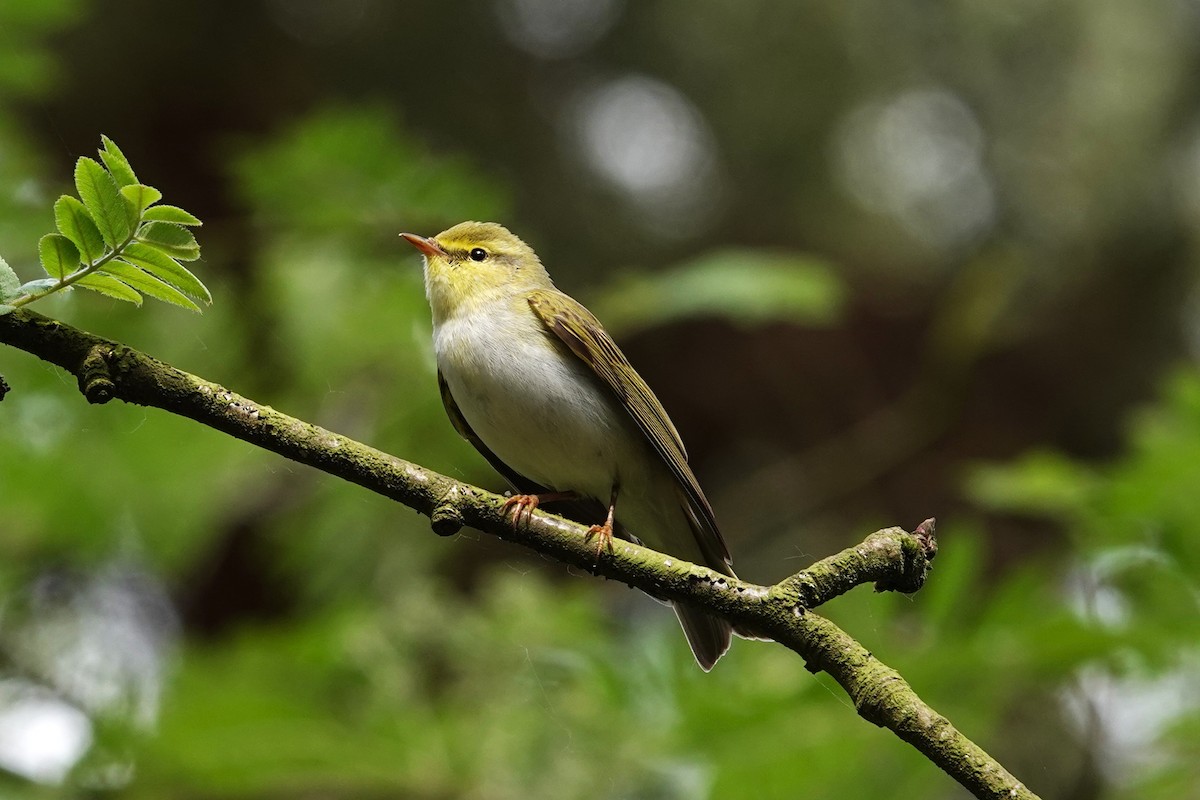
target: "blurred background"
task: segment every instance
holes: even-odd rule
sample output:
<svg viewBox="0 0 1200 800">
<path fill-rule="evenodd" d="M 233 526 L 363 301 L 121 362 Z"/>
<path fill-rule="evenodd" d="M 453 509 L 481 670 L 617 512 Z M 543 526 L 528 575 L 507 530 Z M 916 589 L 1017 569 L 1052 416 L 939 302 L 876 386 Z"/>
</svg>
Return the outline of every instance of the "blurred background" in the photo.
<svg viewBox="0 0 1200 800">
<path fill-rule="evenodd" d="M 771 583 L 879 528 L 938 516 L 941 551 L 929 585 L 913 597 L 854 592 L 823 609 L 1044 798 L 1200 798 L 1200 102 L 1200 4 L 1193 0 L 843 3 L 684 0 L 255 0 L 251 2 L 8 0 L 0 4 L 0 252 L 25 280 L 37 277 L 36 246 L 78 158 L 113 136 L 144 181 L 205 220 L 198 272 L 216 299 L 202 317 L 157 303 L 139 309 L 75 292 L 38 310 L 141 349 L 272 406 L 451 475 L 498 490 L 503 483 L 451 429 L 438 399 L 418 257 L 396 234 L 433 234 L 465 218 L 503 221 L 535 247 L 560 285 L 603 318 L 674 417 L 744 578 Z M 471 532 L 440 540 L 414 512 L 181 419 L 120 403 L 90 408 L 58 369 L 0 347 L 0 372 L 13 388 L 0 406 L 0 795 L 17 798 L 617 798 L 967 796 L 909 746 L 858 718 L 842 691 L 781 647 L 740 642 L 709 676 L 697 670 L 671 614 L 652 600 Z"/>
</svg>

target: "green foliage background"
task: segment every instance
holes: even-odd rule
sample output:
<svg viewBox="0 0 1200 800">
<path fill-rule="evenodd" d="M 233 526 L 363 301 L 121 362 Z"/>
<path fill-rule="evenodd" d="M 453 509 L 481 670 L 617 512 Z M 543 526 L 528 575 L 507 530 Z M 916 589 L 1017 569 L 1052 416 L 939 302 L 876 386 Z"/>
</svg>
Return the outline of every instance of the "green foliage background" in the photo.
<svg viewBox="0 0 1200 800">
<path fill-rule="evenodd" d="M 437 395 L 418 260 L 395 236 L 401 229 L 431 234 L 463 218 L 504 220 L 539 249 L 560 285 L 606 318 L 678 422 L 745 577 L 771 582 L 879 527 L 939 515 L 942 548 L 931 583 L 913 598 L 854 592 L 826 611 L 1044 798 L 1199 797 L 1200 383 L 1195 367 L 1197 229 L 1196 10 L 1186 3 L 917 4 L 591 3 L 613 17 L 596 39 L 554 56 L 519 38 L 519 2 L 259 4 L 236 11 L 217 4 L 20 0 L 0 6 L 0 254 L 27 280 L 37 277 L 37 245 L 77 158 L 110 134 L 146 181 L 205 220 L 198 274 L 215 296 L 201 316 L 156 303 L 137 310 L 78 292 L 40 302 L 39 310 L 126 343 L 283 410 L 455 476 L 499 489 L 499 481 L 446 423 Z M 57 370 L 6 348 L 0 372 L 13 388 L 0 408 L 0 792 L 9 797 L 961 797 L 965 794 L 908 746 L 859 719 L 836 686 L 778 647 L 741 642 L 711 675 L 697 671 L 669 613 L 649 600 L 467 533 L 442 541 L 414 513 L 180 419 L 119 403 L 90 408 Z M 690 99 L 713 146 L 701 205 L 629 195 L 587 165 L 569 131 L 590 87 L 621 74 L 655 78 Z M 939 172 L 975 135 L 992 209 L 970 236 L 954 228 L 963 173 Z M 67 752 L 39 773 L 19 753 Z M 112 49 L 135 31 L 141 47 Z"/>
</svg>

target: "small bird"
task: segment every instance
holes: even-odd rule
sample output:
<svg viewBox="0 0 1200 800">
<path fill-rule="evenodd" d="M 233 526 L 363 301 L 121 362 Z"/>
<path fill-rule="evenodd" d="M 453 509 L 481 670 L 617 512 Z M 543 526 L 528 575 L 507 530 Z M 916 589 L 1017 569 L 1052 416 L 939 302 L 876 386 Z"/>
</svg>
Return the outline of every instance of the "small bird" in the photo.
<svg viewBox="0 0 1200 800">
<path fill-rule="evenodd" d="M 730 557 L 708 502 L 688 464 L 685 447 L 663 407 L 594 315 L 578 302 L 557 289 L 533 249 L 500 224 L 465 221 L 431 238 L 408 233 L 400 234 L 425 256 L 424 280 L 433 318 L 433 335 L 441 397 L 452 424 L 518 492 L 505 502 L 519 518 L 543 502 L 582 496 L 607 506 L 607 518 L 587 534 L 597 539 L 597 556 L 610 546 L 614 528 L 652 548 L 733 576 Z M 694 608 L 672 603 L 699 666 L 707 672 L 731 645 L 731 624 Z"/>
</svg>

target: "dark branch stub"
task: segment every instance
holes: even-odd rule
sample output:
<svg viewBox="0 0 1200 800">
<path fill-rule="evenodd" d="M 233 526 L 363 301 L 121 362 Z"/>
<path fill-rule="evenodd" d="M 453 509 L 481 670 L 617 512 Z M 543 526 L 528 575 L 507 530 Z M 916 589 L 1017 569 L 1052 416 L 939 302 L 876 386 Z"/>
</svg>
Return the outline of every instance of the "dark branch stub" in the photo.
<svg viewBox="0 0 1200 800">
<path fill-rule="evenodd" d="M 431 511 L 430 518 L 431 528 L 436 535 L 446 537 L 457 534 L 465 524 L 460 506 L 461 500 L 457 487 L 452 487 L 438 502 Z"/>
<path fill-rule="evenodd" d="M 11 387 L 3 377 L 4 376 L 0 376 L 0 401 L 2 401 L 7 394 L 11 389 Z"/>
<path fill-rule="evenodd" d="M 921 541 L 927 561 L 931 561 L 935 558 L 938 548 L 936 538 L 936 519 L 931 517 L 923 521 L 913 532 Z"/>
<path fill-rule="evenodd" d="M 105 404 L 115 396 L 115 387 L 111 373 L 108 358 L 110 354 L 105 346 L 100 345 L 91 348 L 81 363 L 78 374 L 78 382 L 80 390 L 90 404 Z"/>
</svg>

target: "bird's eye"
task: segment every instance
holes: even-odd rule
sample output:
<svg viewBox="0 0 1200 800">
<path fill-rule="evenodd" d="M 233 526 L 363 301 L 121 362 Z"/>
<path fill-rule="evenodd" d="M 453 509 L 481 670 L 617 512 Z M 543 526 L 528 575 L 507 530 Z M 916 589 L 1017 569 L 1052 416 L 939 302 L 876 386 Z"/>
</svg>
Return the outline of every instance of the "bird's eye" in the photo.
<svg viewBox="0 0 1200 800">
<path fill-rule="evenodd" d="M 477 247 L 470 250 L 469 256 L 473 261 L 480 262 L 484 261 L 487 257 L 487 251 L 482 248 Z"/>
</svg>

